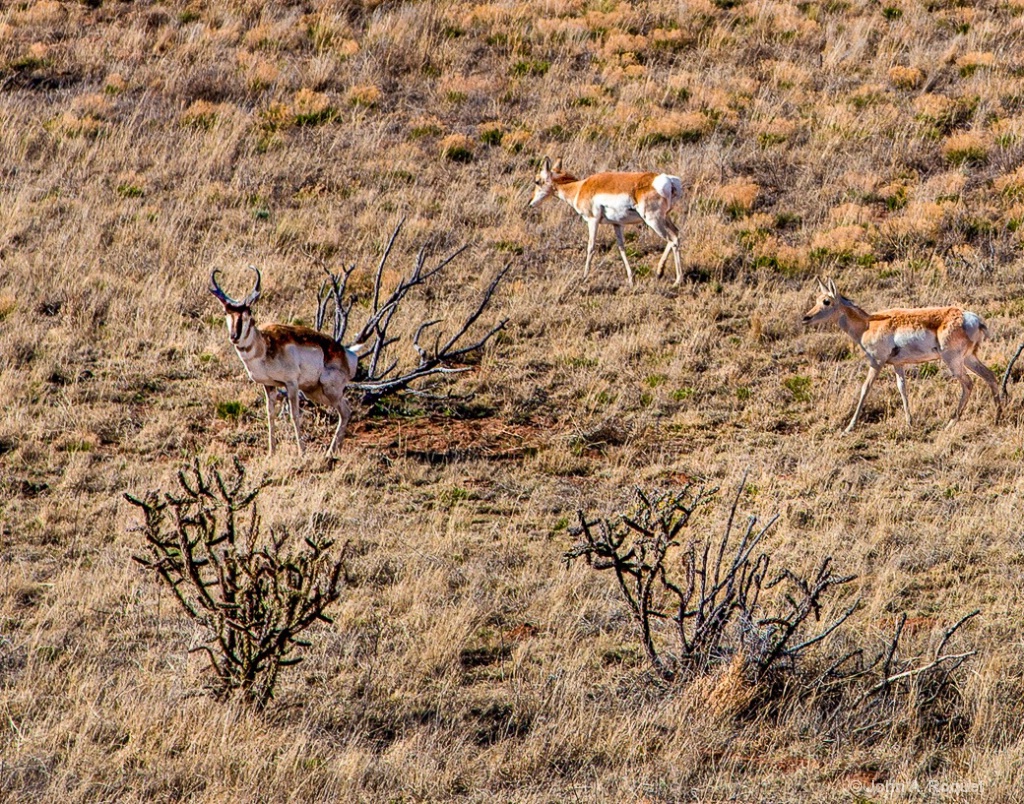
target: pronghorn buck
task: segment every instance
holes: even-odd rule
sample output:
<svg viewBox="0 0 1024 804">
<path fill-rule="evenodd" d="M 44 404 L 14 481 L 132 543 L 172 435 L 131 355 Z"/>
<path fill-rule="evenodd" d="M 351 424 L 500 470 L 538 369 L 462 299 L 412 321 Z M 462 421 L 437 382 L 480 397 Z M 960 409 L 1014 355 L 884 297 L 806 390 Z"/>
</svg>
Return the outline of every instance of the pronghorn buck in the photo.
<svg viewBox="0 0 1024 804">
<path fill-rule="evenodd" d="M 562 170 L 560 159 L 553 167 L 547 156 L 535 181 L 535 188 L 530 207 L 535 207 L 550 196 L 556 195 L 567 203 L 587 222 L 589 233 L 584 279 L 588 276 L 594 252 L 598 226 L 604 222 L 612 225 L 629 284 L 633 285 L 633 274 L 626 253 L 622 226 L 629 224 L 646 223 L 656 234 L 668 242 L 658 265 L 658 277 L 663 276 L 665 262 L 671 252 L 674 258 L 677 285 L 682 281 L 682 274 L 679 250 L 679 233 L 676 226 L 668 217 L 668 212 L 683 195 L 683 182 L 678 176 L 649 172 L 607 172 L 595 174 L 582 180 Z"/>
<path fill-rule="evenodd" d="M 217 282 L 218 270 L 211 273 L 209 289 L 224 307 L 229 338 L 251 379 L 264 386 L 268 419 L 270 454 L 275 450 L 275 423 L 278 391 L 283 390 L 288 400 L 297 443 L 301 454 L 303 448 L 300 426 L 299 392 L 318 404 L 335 409 L 339 417 L 335 433 L 327 452 L 329 456 L 339 447 L 352 410 L 345 396 L 345 389 L 356 373 L 358 357 L 355 351 L 344 347 L 319 331 L 303 326 L 272 324 L 257 329 L 250 309 L 261 294 L 261 276 L 259 270 L 251 267 L 256 274 L 255 287 L 243 301 L 237 301 L 226 295 Z"/>
<path fill-rule="evenodd" d="M 819 295 L 815 305 L 803 318 L 804 325 L 833 320 L 863 349 L 869 363 L 868 375 L 861 390 L 857 407 L 845 432 L 852 431 L 862 410 L 865 399 L 880 370 L 886 365 L 893 365 L 908 425 L 912 422 L 906 388 L 905 366 L 942 359 L 962 387 L 961 397 L 949 425 L 958 420 L 972 392 L 974 383 L 967 370 L 981 377 L 991 389 L 996 405 L 996 420 L 998 424 L 1002 409 L 1002 399 L 995 375 L 977 358 L 976 351 L 988 334 L 986 325 L 979 315 L 956 306 L 883 310 L 876 313 L 868 313 L 840 294 L 831 278 L 826 286 L 818 279 Z"/>
</svg>

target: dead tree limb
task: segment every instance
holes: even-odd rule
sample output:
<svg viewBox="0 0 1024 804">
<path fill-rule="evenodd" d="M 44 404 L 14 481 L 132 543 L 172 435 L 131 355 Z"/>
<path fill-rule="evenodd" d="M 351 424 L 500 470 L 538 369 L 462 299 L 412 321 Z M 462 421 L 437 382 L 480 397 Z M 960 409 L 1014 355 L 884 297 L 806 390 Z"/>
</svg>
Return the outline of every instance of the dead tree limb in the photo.
<svg viewBox="0 0 1024 804">
<path fill-rule="evenodd" d="M 977 654 L 977 649 L 955 654 L 942 654 L 950 639 L 967 621 L 980 614 L 980 610 L 976 609 L 963 617 L 952 626 L 946 630 L 930 661 L 923 665 L 909 669 L 890 675 L 892 656 L 902 628 L 903 621 L 901 621 L 892 644 L 893 650 L 889 652 L 885 668 L 886 672 L 882 679 L 868 689 L 862 697 L 867 697 L 884 691 L 892 684 L 897 681 L 910 678 L 936 669 L 948 662 L 946 669 L 950 671 L 958 667 L 968 658 Z"/>
<path fill-rule="evenodd" d="M 1024 350 L 1024 342 L 1017 349 L 1014 355 L 1009 362 L 1006 368 L 1002 379 L 1001 390 L 1003 396 L 1007 396 L 1007 386 L 1013 366 Z"/>
<path fill-rule="evenodd" d="M 411 273 L 402 277 L 390 294 L 385 294 L 383 285 L 386 265 L 405 220 L 402 220 L 392 233 L 377 266 L 366 321 L 353 338 L 348 336 L 349 323 L 355 300 L 348 292 L 349 281 L 356 269 L 355 264 L 335 274 L 325 267 L 320 259 L 307 252 L 308 256 L 323 267 L 327 277 L 322 284 L 317 297 L 316 328 L 322 329 L 333 304 L 333 326 L 331 335 L 337 342 L 350 341 L 365 365 L 365 371 L 350 386 L 362 392 L 364 404 L 372 404 L 385 397 L 407 390 L 419 393 L 411 388 L 414 383 L 429 377 L 441 377 L 470 370 L 465 364 L 468 355 L 481 349 L 507 325 L 507 319 L 502 319 L 475 338 L 470 337 L 470 330 L 491 306 L 497 290 L 511 268 L 511 262 L 501 268 L 488 285 L 475 308 L 450 335 L 436 334 L 429 346 L 422 343 L 428 331 L 444 322 L 440 319 L 429 319 L 416 324 L 410 345 L 419 358 L 415 366 L 402 366 L 400 358 L 391 356 L 390 348 L 401 339 L 390 330 L 402 317 L 403 304 L 415 288 L 426 286 L 429 281 L 443 272 L 468 246 L 460 247 L 433 265 L 429 265 L 427 249 L 420 249 Z"/>
</svg>

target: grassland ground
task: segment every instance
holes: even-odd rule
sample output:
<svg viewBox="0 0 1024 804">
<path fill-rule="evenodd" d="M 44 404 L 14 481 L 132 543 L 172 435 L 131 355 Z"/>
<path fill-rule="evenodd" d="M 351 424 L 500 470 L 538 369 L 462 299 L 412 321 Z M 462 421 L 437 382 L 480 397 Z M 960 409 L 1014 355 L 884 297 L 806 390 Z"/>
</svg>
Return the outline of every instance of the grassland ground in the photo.
<svg viewBox="0 0 1024 804">
<path fill-rule="evenodd" d="M 985 316 L 992 334 L 980 355 L 1000 376 L 1024 336 L 1020 224 L 1024 217 L 1024 8 L 1014 3 L 552 2 L 548 3 L 103 3 L 24 2 L 0 8 L 0 526 L 0 799 L 13 802 L 294 801 L 911 801 L 913 786 L 944 785 L 941 801 L 1016 801 L 1024 784 L 1021 506 L 1024 409 L 1016 370 L 1002 423 L 980 387 L 958 425 L 944 427 L 959 392 L 944 370 L 910 372 L 914 427 L 906 427 L 892 374 L 880 377 L 856 431 L 843 436 L 866 366 L 841 331 L 800 327 L 819 272 L 866 308 L 958 302 Z M 789 696 L 784 706 L 750 709 L 751 688 L 727 668 L 688 684 L 654 682 L 626 607 L 608 577 L 562 560 L 578 510 L 611 515 L 627 506 L 634 488 L 677 488 L 691 480 L 731 492 L 747 473 L 740 511 L 779 519 L 766 542 L 775 565 L 805 570 L 830 555 L 863 601 L 838 645 L 882 645 L 906 611 L 905 655 L 926 657 L 946 627 L 979 608 L 957 645 L 978 650 L 956 675 L 948 707 L 922 720 L 918 701 L 904 697 L 884 729 L 861 735 L 824 728 L 813 694 Z M 164 588 L 130 559 L 141 547 L 137 516 L 122 493 L 170 487 L 183 464 L 226 467 L 235 455 L 268 484 L 258 500 L 265 525 L 306 533 L 314 519 L 354 548 L 355 585 L 313 635 L 303 664 L 283 672 L 273 704 L 261 714 L 205 696 L 200 636 Z M 457 322 L 504 263 L 515 265 L 484 319 L 510 321 L 442 402 L 407 398 L 387 414 L 358 409 L 336 462 L 314 454 L 331 440 L 332 417 L 309 410 L 305 458 L 287 440 L 268 458 L 262 391 L 245 377 L 206 281 L 219 266 L 226 290 L 247 283 L 250 263 L 265 276 L 257 320 L 311 324 L 323 270 L 356 262 L 354 318 L 365 314 L 376 262 L 396 224 L 406 221 L 384 276 L 390 288 L 425 246 L 434 258 L 471 243 L 437 285 L 410 302 L 398 356 L 414 360 L 407 338 L 426 317 Z M 586 227 L 555 203 L 525 211 L 538 159 L 550 153 L 572 170 L 652 169 L 681 175 L 689 191 L 678 211 L 686 279 L 679 289 L 651 275 L 662 244 L 636 229 L 626 241 L 638 282 L 629 290 L 610 232 L 603 232 L 590 282 L 581 283 Z M 716 532 L 728 511 L 716 504 L 697 517 L 694 533 Z"/>
</svg>

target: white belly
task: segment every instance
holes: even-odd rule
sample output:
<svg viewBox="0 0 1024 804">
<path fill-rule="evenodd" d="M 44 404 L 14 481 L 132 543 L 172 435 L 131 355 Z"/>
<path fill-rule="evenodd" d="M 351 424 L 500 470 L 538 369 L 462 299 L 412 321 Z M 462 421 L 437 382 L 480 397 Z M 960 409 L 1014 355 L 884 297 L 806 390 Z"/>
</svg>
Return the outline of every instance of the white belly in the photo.
<svg viewBox="0 0 1024 804">
<path fill-rule="evenodd" d="M 905 330 L 894 333 L 893 342 L 895 350 L 892 361 L 898 363 L 913 363 L 930 361 L 939 358 L 939 345 L 935 334 L 931 331 L 911 330 Z"/>
<path fill-rule="evenodd" d="M 602 220 L 615 224 L 632 224 L 641 223 L 642 219 L 629 196 L 606 194 L 599 193 L 593 197 L 592 208 L 595 213 L 599 212 Z"/>
</svg>

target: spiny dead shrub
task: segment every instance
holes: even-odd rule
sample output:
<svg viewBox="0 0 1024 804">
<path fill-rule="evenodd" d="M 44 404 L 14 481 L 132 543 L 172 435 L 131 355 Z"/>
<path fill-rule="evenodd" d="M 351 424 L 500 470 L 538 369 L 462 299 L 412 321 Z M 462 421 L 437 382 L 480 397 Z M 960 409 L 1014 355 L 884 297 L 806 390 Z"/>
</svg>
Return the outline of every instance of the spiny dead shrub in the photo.
<svg viewBox="0 0 1024 804">
<path fill-rule="evenodd" d="M 144 523 L 139 529 L 146 539 L 147 553 L 132 558 L 167 584 L 187 615 L 204 629 L 207 638 L 194 650 L 206 653 L 214 677 L 209 689 L 222 700 L 236 692 L 260 710 L 271 700 L 280 670 L 303 660 L 294 650 L 311 645 L 300 636 L 318 622 L 331 622 L 323 611 L 340 597 L 349 580 L 346 565 L 347 543 L 337 558 L 331 554 L 332 543 L 316 531 L 304 537 L 298 548 L 287 530 L 262 532 L 255 502 L 262 486 L 247 487 L 244 466 L 235 458 L 234 477 L 226 480 L 219 470 L 202 471 L 198 462 L 177 473 L 178 489 L 172 492 L 150 492 L 140 498 L 125 493 L 126 500 L 143 511 Z"/>
<path fill-rule="evenodd" d="M 772 555 L 762 547 L 778 516 L 762 523 L 753 515 L 737 528 L 737 510 L 745 485 L 741 483 L 731 504 L 723 532 L 682 538 L 699 510 L 714 501 L 718 491 L 690 484 L 678 492 L 645 492 L 637 488 L 632 507 L 613 517 L 593 518 L 579 510 L 579 527 L 570 530 L 579 539 L 564 555 L 567 565 L 581 558 L 596 571 L 611 573 L 632 617 L 643 650 L 655 678 L 668 683 L 690 682 L 715 675 L 743 677 L 743 711 L 787 710 L 786 704 L 803 701 L 818 728 L 871 740 L 898 726 L 937 736 L 962 728 L 968 717 L 958 692 L 956 671 L 976 650 L 950 650 L 951 639 L 978 611 L 970 613 L 945 630 L 924 655 L 907 655 L 901 643 L 906 615 L 900 616 L 893 638 L 879 647 L 865 646 L 843 626 L 858 610 L 859 598 L 847 603 L 845 589 L 857 576 L 835 573 L 828 555 L 806 576 L 787 568 L 772 571 Z"/>
<path fill-rule="evenodd" d="M 739 540 L 733 538 L 735 515 L 743 487 L 736 493 L 724 532 L 717 538 L 691 538 L 683 545 L 679 538 L 697 511 L 711 502 L 717 491 L 695 488 L 691 483 L 680 492 L 645 493 L 637 488 L 635 503 L 629 511 L 613 519 L 591 519 L 579 511 L 579 542 L 564 555 L 568 563 L 583 557 L 596 571 L 612 571 L 639 631 L 643 649 L 655 673 L 667 681 L 699 675 L 728 662 L 739 652 L 758 679 L 781 666 L 793 667 L 799 657 L 833 631 L 853 613 L 856 604 L 818 631 L 810 627 L 820 617 L 824 599 L 857 577 L 834 574 L 829 556 L 822 560 L 812 577 L 802 578 L 786 568 L 769 578 L 770 555 L 757 549 L 778 517 L 759 527 L 757 517 L 750 516 Z M 775 591 L 770 607 L 762 604 L 762 593 Z M 681 566 L 680 576 L 669 572 L 669 566 Z M 669 624 L 667 630 L 655 626 L 659 623 Z"/>
<path fill-rule="evenodd" d="M 975 609 L 944 628 L 932 627 L 924 653 L 909 655 L 902 642 L 908 619 L 906 613 L 899 614 L 891 638 L 872 648 L 861 645 L 856 634 L 844 634 L 833 648 L 827 664 L 819 664 L 817 672 L 805 674 L 794 692 L 812 706 L 808 708 L 818 720 L 814 727 L 833 734 L 871 744 L 897 732 L 924 745 L 960 742 L 970 729 L 970 711 L 962 697 L 957 670 L 979 651 L 973 648 L 952 648 L 961 628 L 981 613 Z"/>
</svg>

